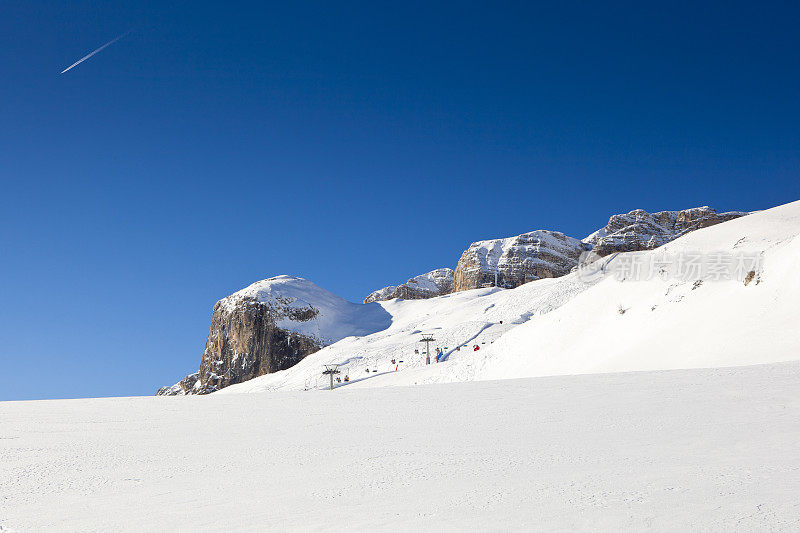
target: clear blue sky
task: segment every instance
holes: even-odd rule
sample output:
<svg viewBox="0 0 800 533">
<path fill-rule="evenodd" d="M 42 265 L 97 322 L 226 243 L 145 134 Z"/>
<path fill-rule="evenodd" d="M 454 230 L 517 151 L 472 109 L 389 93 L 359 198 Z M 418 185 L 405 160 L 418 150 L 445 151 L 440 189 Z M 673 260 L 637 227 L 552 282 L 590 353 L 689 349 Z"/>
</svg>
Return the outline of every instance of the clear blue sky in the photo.
<svg viewBox="0 0 800 533">
<path fill-rule="evenodd" d="M 596 2 L 204 2 L 43 0 L 0 3 L 0 181 L 0 280 L 0 399 L 19 399 L 148 394 L 198 368 L 214 301 L 254 281 L 282 273 L 299 275 L 356 302 L 377 288 L 438 267 L 452 266 L 471 241 L 547 228 L 582 237 L 605 224 L 609 215 L 637 208 L 660 210 L 710 205 L 720 210 L 757 210 L 800 198 L 800 31 L 798 3 Z M 132 33 L 62 76 L 59 71 L 129 28 Z"/>
</svg>

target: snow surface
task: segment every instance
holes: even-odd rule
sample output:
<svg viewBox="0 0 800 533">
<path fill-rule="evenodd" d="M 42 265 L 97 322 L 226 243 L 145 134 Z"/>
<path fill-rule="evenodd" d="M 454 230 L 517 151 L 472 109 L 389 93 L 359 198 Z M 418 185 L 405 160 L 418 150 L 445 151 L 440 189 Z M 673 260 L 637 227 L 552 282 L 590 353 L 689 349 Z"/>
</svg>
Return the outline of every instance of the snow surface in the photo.
<svg viewBox="0 0 800 533">
<path fill-rule="evenodd" d="M 797 447 L 800 431 L 800 363 L 789 363 L 739 368 L 588 375 L 373 389 L 182 397 L 154 397 L 0 403 L 0 525 L 4 531 L 133 531 L 400 530 L 404 531 L 525 530 L 797 531 L 800 527 L 800 470 Z"/>
<path fill-rule="evenodd" d="M 225 388 L 216 394 L 277 390 L 297 390 L 329 387 L 329 380 L 321 375 L 323 364 L 342 363 L 342 372 L 352 380 L 339 386 L 366 387 L 604 372 L 749 365 L 800 359 L 800 275 L 800 201 L 692 232 L 656 250 L 636 253 L 645 260 L 666 253 L 676 255 L 686 252 L 761 254 L 759 281 L 746 285 L 739 279 L 720 281 L 704 278 L 681 281 L 656 277 L 645 282 L 619 278 L 612 267 L 630 254 L 617 254 L 602 261 L 610 266 L 606 274 L 587 279 L 577 272 L 559 278 L 538 280 L 510 290 L 493 288 L 464 291 L 426 300 L 397 300 L 378 302 L 393 319 L 389 328 L 363 337 L 350 337 L 309 356 L 290 369 Z M 421 333 L 432 334 L 436 340 L 432 347 L 445 348 L 446 362 L 426 366 Z"/>
<path fill-rule="evenodd" d="M 377 303 L 359 304 L 350 302 L 330 292 L 303 278 L 285 275 L 281 275 L 257 282 L 221 300 L 219 304 L 223 310 L 230 312 L 242 305 L 242 301 L 253 300 L 271 307 L 279 314 L 286 317 L 276 321 L 277 327 L 302 334 L 316 339 L 323 344 L 329 344 L 351 336 L 362 336 L 385 329 L 390 325 L 391 317 Z M 317 315 L 310 320 L 297 320 L 292 318 L 292 310 L 314 309 Z"/>
<path fill-rule="evenodd" d="M 693 232 L 656 250 L 637 254 L 641 258 L 677 257 L 697 252 L 761 256 L 757 282 L 746 284 L 740 279 L 716 280 L 711 274 L 683 281 L 655 277 L 647 282 L 609 275 L 550 315 L 522 326 L 501 339 L 487 355 L 479 375 L 487 379 L 506 377 L 661 369 L 731 366 L 793 360 L 800 359 L 800 276 L 800 201 Z"/>
</svg>

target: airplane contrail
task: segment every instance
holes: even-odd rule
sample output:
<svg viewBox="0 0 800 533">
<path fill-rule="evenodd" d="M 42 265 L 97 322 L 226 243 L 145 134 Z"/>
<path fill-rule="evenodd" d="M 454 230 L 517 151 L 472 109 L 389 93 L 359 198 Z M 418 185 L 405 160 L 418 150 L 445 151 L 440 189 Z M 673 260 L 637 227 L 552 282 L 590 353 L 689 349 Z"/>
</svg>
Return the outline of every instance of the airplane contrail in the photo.
<svg viewBox="0 0 800 533">
<path fill-rule="evenodd" d="M 103 45 L 80 59 L 59 73 L 62 74 L 68 71 L 91 57 L 104 49 L 119 40 L 124 37 L 131 32 L 131 29 Z"/>
</svg>

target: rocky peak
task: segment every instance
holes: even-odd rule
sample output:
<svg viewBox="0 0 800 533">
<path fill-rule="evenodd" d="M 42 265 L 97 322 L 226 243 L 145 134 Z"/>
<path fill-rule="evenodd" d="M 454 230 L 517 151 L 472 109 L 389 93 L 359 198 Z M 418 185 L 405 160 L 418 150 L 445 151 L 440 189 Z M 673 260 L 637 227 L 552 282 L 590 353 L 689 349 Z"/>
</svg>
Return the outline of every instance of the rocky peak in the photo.
<svg viewBox="0 0 800 533">
<path fill-rule="evenodd" d="M 746 212 L 732 212 L 718 213 L 712 208 L 706 206 L 679 211 L 665 211 L 650 213 L 640 209 L 634 210 L 626 214 L 613 215 L 606 226 L 588 236 L 583 242 L 587 244 L 600 256 L 605 256 L 613 253 L 648 250 L 656 248 L 692 231 L 746 215 Z"/>
<path fill-rule="evenodd" d="M 388 286 L 373 292 L 364 299 L 364 303 L 388 300 L 395 298 L 410 299 L 424 299 L 451 293 L 453 289 L 454 271 L 449 268 L 441 268 L 414 277 L 410 279 L 405 283 L 397 286 Z"/>
<path fill-rule="evenodd" d="M 537 279 L 557 277 L 567 274 L 577 264 L 578 258 L 585 248 L 581 241 L 558 232 L 546 230 L 537 230 L 513 237 L 474 242 L 462 254 L 455 271 L 454 291 L 459 291 L 494 285 L 501 287 L 512 288 Z"/>
<path fill-rule="evenodd" d="M 396 298 L 414 299 L 435 297 L 453 292 L 495 285 L 509 289 L 537 279 L 566 275 L 576 265 L 581 254 L 590 248 L 601 256 L 617 252 L 638 251 L 656 248 L 689 232 L 748 214 L 744 212 L 717 213 L 713 208 L 705 206 L 679 211 L 664 211 L 652 213 L 640 209 L 610 217 L 608 224 L 582 241 L 554 231 L 538 230 L 513 237 L 474 242 L 463 252 L 455 270 L 440 269 L 411 279 L 403 285 L 385 287 L 370 294 L 364 301 L 371 302 Z"/>
<path fill-rule="evenodd" d="M 212 322 L 198 373 L 190 375 L 171 387 L 164 387 L 157 393 L 161 395 L 203 394 L 265 374 L 289 368 L 311 353 L 348 336 L 362 336 L 387 328 L 391 321 L 389 314 L 377 304 L 357 304 L 349 302 L 304 279 L 290 276 L 278 276 L 257 282 L 217 302 L 212 310 Z"/>
</svg>

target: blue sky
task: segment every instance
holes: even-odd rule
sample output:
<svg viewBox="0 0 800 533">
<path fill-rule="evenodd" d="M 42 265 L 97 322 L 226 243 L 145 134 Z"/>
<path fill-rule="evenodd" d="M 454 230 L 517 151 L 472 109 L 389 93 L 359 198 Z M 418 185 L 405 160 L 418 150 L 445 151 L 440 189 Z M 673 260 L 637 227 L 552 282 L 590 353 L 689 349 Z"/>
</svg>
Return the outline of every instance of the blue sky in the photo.
<svg viewBox="0 0 800 533">
<path fill-rule="evenodd" d="M 796 200 L 800 194 L 799 8 L 793 3 L 497 2 L 113 2 L 71 1 L 4 2 L 0 7 L 1 110 L 0 311 L 0 400 L 148 394 L 198 368 L 214 301 L 254 281 L 282 273 L 299 275 L 356 302 L 375 289 L 438 267 L 452 266 L 469 242 L 544 228 L 582 237 L 605 224 L 609 215 L 637 208 L 658 210 L 710 205 L 719 210 L 757 210 Z M 127 29 L 132 33 L 62 76 L 58 72 Z"/>
</svg>

